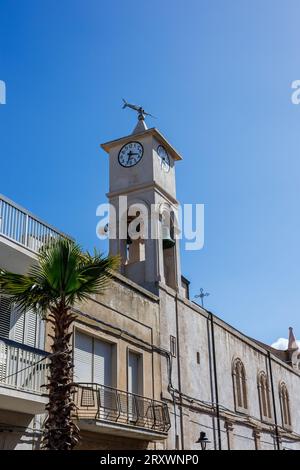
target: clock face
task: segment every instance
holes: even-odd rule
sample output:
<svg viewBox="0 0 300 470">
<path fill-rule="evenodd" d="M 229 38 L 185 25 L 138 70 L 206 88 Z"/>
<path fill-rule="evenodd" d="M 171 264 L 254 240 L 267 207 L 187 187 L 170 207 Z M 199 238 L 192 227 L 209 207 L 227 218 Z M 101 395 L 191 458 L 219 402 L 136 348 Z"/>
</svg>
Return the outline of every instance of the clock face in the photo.
<svg viewBox="0 0 300 470">
<path fill-rule="evenodd" d="M 165 148 L 161 145 L 159 145 L 157 149 L 157 153 L 161 163 L 161 168 L 166 172 L 168 172 L 170 169 L 170 159 L 168 154 Z"/>
<path fill-rule="evenodd" d="M 141 143 L 132 141 L 134 142 L 130 142 L 123 146 L 119 152 L 118 159 L 119 163 L 124 167 L 132 167 L 138 163 L 142 158 L 144 151 L 142 144 Z"/>
</svg>

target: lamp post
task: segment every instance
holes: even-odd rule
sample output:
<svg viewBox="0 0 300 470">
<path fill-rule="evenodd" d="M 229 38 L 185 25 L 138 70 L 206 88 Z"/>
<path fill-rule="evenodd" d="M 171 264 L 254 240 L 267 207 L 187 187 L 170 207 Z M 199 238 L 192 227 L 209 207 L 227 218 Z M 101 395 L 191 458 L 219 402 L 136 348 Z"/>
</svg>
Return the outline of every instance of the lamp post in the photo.
<svg viewBox="0 0 300 470">
<path fill-rule="evenodd" d="M 200 443 L 201 447 L 201 450 L 206 450 L 206 448 L 207 444 L 211 442 L 207 437 L 205 432 L 201 431 L 200 434 L 199 438 L 196 442 L 196 443 Z"/>
</svg>

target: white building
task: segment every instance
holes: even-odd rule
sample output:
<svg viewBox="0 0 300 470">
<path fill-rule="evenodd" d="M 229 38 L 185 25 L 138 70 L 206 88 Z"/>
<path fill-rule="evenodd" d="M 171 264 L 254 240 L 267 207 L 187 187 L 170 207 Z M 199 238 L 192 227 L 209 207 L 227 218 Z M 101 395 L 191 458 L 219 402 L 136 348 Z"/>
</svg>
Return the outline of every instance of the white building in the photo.
<svg viewBox="0 0 300 470">
<path fill-rule="evenodd" d="M 120 217 L 120 196 L 127 196 L 129 205 L 158 205 L 161 215 L 148 223 L 149 235 L 152 228 L 159 237 L 144 239 L 117 238 L 110 241 L 110 252 L 122 254 L 121 272 L 115 275 L 112 286 L 104 296 L 92 298 L 88 303 L 76 307 L 78 317 L 74 326 L 74 348 L 75 380 L 79 383 L 76 397 L 78 408 L 77 418 L 82 437 L 79 449 L 135 449 L 140 448 L 201 449 L 198 440 L 201 431 L 206 433 L 208 449 L 300 449 L 300 352 L 290 329 L 288 351 L 278 351 L 243 334 L 189 299 L 189 283 L 181 274 L 178 239 L 173 246 L 165 240 L 173 235 L 164 231 L 165 212 L 177 210 L 175 164 L 183 159 L 157 129 L 148 129 L 141 119 L 133 133 L 102 145 L 109 155 L 110 183 L 108 198 Z M 0 298 L 0 448 L 38 448 L 46 396 L 42 390 L 49 346 L 43 323 L 28 312 L 24 316 L 17 309 L 7 310 L 5 297 Z M 5 198 L 0 196 L 0 267 L 23 273 L 35 259 L 38 248 L 52 236 L 65 236 Z M 126 224 L 130 224 L 133 218 L 125 212 Z"/>
</svg>

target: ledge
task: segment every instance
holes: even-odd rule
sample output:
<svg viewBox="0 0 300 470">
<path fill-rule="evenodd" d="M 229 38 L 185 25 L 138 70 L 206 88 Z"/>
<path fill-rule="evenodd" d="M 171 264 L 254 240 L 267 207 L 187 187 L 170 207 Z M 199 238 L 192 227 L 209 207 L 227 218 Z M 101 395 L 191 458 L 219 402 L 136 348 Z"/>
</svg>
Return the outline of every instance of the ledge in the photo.
<svg viewBox="0 0 300 470">
<path fill-rule="evenodd" d="M 31 391 L 22 390 L 0 384 L 0 397 L 1 409 L 34 415 L 36 414 L 40 414 L 45 412 L 45 407 L 48 402 L 48 397 L 46 397 L 41 394 Z"/>
<path fill-rule="evenodd" d="M 80 429 L 87 431 L 113 435 L 116 436 L 132 438 L 143 440 L 152 441 L 160 441 L 165 439 L 168 437 L 168 433 L 163 433 L 139 427 L 108 422 L 95 419 L 78 419 L 76 421 Z"/>
</svg>

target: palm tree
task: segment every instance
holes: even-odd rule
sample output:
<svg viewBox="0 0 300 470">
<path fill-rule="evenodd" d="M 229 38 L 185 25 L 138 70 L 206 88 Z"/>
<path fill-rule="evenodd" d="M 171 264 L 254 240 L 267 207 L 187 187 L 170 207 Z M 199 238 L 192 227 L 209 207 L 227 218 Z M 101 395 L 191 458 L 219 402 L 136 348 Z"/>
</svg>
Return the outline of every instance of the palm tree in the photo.
<svg viewBox="0 0 300 470">
<path fill-rule="evenodd" d="M 113 270 L 117 268 L 119 261 L 117 257 L 104 257 L 95 251 L 93 256 L 86 252 L 82 252 L 81 248 L 72 241 L 60 238 L 43 247 L 38 254 L 38 263 L 30 268 L 27 276 L 0 270 L 0 292 L 11 296 L 11 302 L 18 304 L 24 311 L 30 309 L 41 315 L 48 322 L 52 325 L 52 349 L 49 359 L 49 373 L 47 387 L 49 394 L 49 401 L 46 407 L 47 413 L 43 435 L 42 447 L 51 450 L 72 450 L 79 440 L 79 429 L 72 420 L 72 415 L 76 407 L 73 398 L 75 389 L 73 381 L 73 367 L 71 343 L 72 331 L 71 327 L 75 317 L 72 308 L 76 302 L 87 300 L 91 294 L 102 293 L 107 284 Z"/>
</svg>

